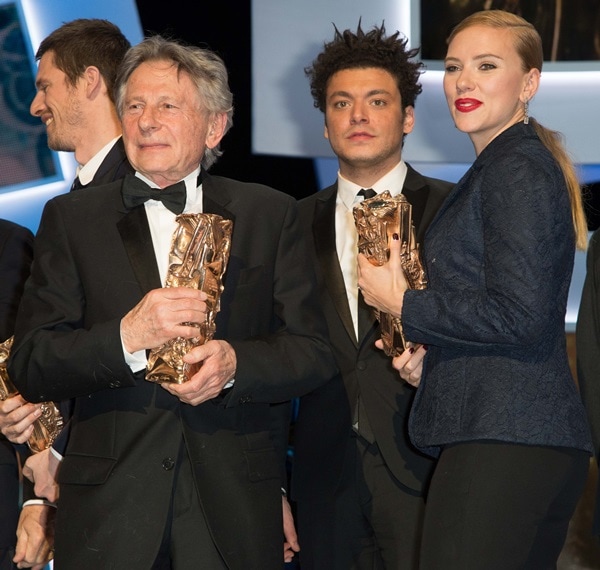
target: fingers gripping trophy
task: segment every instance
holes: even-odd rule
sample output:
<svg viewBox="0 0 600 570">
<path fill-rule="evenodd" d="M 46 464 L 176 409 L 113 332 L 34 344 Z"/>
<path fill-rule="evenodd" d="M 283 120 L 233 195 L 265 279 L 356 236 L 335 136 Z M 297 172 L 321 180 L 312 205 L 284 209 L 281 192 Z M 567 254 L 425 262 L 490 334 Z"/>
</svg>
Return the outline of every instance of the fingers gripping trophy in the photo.
<svg viewBox="0 0 600 570">
<path fill-rule="evenodd" d="M 425 289 L 427 285 L 426 275 L 423 267 L 412 221 L 412 207 L 402 194 L 392 197 L 389 191 L 385 191 L 375 196 L 365 200 L 354 207 L 353 214 L 358 235 L 358 251 L 366 256 L 373 265 L 380 266 L 387 262 L 390 256 L 390 240 L 397 233 L 400 243 L 401 250 L 399 259 L 410 289 Z M 402 330 L 401 318 L 373 309 L 374 313 L 380 324 L 384 353 L 393 357 L 405 351 L 406 343 Z"/>
<path fill-rule="evenodd" d="M 213 338 L 215 331 L 215 317 L 220 308 L 220 297 L 223 290 L 222 279 L 228 262 L 233 223 L 216 214 L 179 214 L 176 219 L 178 225 L 172 237 L 168 271 L 165 287 L 189 287 L 198 289 L 208 294 L 206 320 L 202 323 L 184 323 L 198 328 L 198 335 L 191 339 L 179 337 L 170 340 L 161 346 L 150 351 L 146 374 L 146 380 L 159 383 L 167 382 L 181 384 L 190 379 L 196 370 L 189 364 L 183 361 L 183 357 L 194 347 L 205 343 Z"/>
<path fill-rule="evenodd" d="M 60 432 L 63 426 L 63 418 L 55 404 L 52 402 L 43 402 L 41 405 L 41 415 L 33 424 L 33 432 L 27 442 L 28 446 L 32 452 L 36 453 L 44 450 L 51 446 Z M 7 363 L 13 343 L 14 336 L 0 344 L 0 400 L 5 400 L 11 397 L 16 396 L 19 392 L 10 379 L 7 372 Z"/>
</svg>

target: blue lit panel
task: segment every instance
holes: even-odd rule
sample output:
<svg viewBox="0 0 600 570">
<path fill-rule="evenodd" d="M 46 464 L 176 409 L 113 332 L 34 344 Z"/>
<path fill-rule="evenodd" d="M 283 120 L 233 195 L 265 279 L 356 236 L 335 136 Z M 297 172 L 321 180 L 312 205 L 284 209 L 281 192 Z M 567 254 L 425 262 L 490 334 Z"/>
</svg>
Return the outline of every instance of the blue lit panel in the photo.
<svg viewBox="0 0 600 570">
<path fill-rule="evenodd" d="M 44 204 L 53 196 L 68 191 L 75 173 L 76 164 L 72 153 L 54 152 L 48 149 L 45 128 L 38 117 L 29 116 L 29 106 L 35 94 L 34 80 L 37 69 L 34 55 L 42 39 L 66 22 L 78 18 L 104 18 L 118 25 L 132 44 L 139 43 L 143 35 L 135 0 L 104 0 L 100 2 L 77 0 L 0 0 L 0 217 L 16 222 L 36 231 Z"/>
<path fill-rule="evenodd" d="M 48 149 L 45 130 L 40 120 L 29 113 L 29 104 L 35 94 L 35 73 L 31 63 L 30 42 L 26 26 L 18 5 L 14 2 L 0 4 L 0 193 L 9 192 L 13 190 L 56 180 L 62 178 L 59 163 L 54 153 Z"/>
</svg>

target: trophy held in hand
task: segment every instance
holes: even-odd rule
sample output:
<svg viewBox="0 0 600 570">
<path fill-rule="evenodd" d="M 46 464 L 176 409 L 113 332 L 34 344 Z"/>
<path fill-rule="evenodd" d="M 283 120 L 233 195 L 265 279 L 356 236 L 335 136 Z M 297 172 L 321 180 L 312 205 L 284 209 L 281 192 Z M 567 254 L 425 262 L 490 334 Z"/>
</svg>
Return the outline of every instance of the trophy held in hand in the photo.
<svg viewBox="0 0 600 570">
<path fill-rule="evenodd" d="M 41 405 L 41 415 L 33 424 L 33 433 L 28 439 L 27 443 L 32 452 L 36 453 L 44 450 L 51 446 L 60 432 L 63 426 L 63 419 L 58 409 L 53 402 L 43 402 Z M 9 378 L 7 371 L 7 363 L 13 343 L 13 336 L 0 344 L 0 400 L 5 400 L 20 393 Z"/>
<path fill-rule="evenodd" d="M 389 260 L 390 253 L 389 244 L 394 234 L 398 234 L 401 248 L 401 265 L 410 289 L 425 289 L 427 284 L 423 268 L 412 222 L 412 207 L 402 194 L 392 197 L 388 190 L 363 201 L 352 209 L 358 236 L 358 251 L 366 256 L 373 265 L 382 265 Z M 392 357 L 401 354 L 406 347 L 400 318 L 373 309 L 380 324 L 381 334 L 385 354 Z"/>
<path fill-rule="evenodd" d="M 233 222 L 216 214 L 179 214 L 176 219 L 178 227 L 173 234 L 169 259 L 169 266 L 165 287 L 188 287 L 198 289 L 208 294 L 207 304 L 208 308 L 205 323 L 184 323 L 198 328 L 198 336 L 191 339 L 179 337 L 171 340 L 159 347 L 151 350 L 147 360 L 146 380 L 159 383 L 167 382 L 180 384 L 188 380 L 196 371 L 198 365 L 191 365 L 183 361 L 183 357 L 194 347 L 205 343 L 213 338 L 215 330 L 215 317 L 220 308 L 220 297 L 223 290 L 222 280 L 229 257 Z"/>
</svg>

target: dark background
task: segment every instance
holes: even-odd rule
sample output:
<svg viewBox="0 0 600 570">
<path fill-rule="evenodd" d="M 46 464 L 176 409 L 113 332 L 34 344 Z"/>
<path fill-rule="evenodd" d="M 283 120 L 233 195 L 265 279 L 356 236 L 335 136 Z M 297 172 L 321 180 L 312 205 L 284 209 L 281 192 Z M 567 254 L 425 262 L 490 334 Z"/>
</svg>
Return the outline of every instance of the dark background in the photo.
<svg viewBox="0 0 600 570">
<path fill-rule="evenodd" d="M 542 38 L 545 61 L 589 61 L 600 60 L 600 0 L 571 0 L 564 2 L 557 0 L 482 0 L 465 0 L 458 2 L 451 0 L 421 0 L 421 26 L 422 58 L 436 60 L 445 58 L 446 44 L 445 40 L 453 26 L 473 12 L 487 8 L 504 10 L 518 14 L 534 25 Z"/>
<path fill-rule="evenodd" d="M 244 181 L 264 183 L 298 198 L 307 196 L 319 190 L 312 159 L 253 155 L 251 149 L 251 0 L 214 0 L 197 4 L 178 0 L 170 0 L 167 4 L 157 5 L 154 0 L 136 0 L 144 36 L 156 33 L 191 44 L 212 49 L 222 57 L 229 71 L 230 87 L 234 96 L 233 128 L 227 133 L 221 144 L 224 154 L 211 169 L 211 173 L 227 176 Z M 308 79 L 305 87 L 309 91 Z"/>
</svg>

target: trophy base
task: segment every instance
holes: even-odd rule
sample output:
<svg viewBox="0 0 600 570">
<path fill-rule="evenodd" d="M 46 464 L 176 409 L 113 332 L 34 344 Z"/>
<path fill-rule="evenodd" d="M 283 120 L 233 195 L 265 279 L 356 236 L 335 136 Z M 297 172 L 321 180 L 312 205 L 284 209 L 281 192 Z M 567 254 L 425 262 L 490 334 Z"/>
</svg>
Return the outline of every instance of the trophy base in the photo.
<svg viewBox="0 0 600 570">
<path fill-rule="evenodd" d="M 199 369 L 201 365 L 195 364 L 190 364 L 184 363 L 180 358 L 175 365 L 170 358 L 168 362 L 157 356 L 147 371 L 145 376 L 145 380 L 160 384 L 164 383 L 177 384 L 182 384 L 188 381 Z"/>
<path fill-rule="evenodd" d="M 159 384 L 167 383 L 174 384 L 182 384 L 186 382 L 189 378 L 177 376 L 176 377 L 169 375 L 164 374 L 160 375 L 152 374 L 154 375 L 147 375 L 145 378 L 147 381 Z"/>
</svg>

